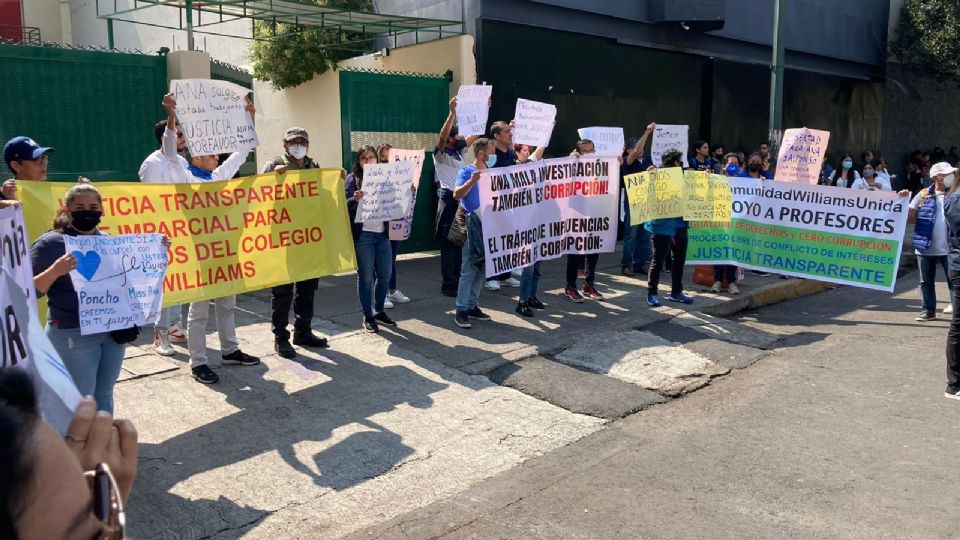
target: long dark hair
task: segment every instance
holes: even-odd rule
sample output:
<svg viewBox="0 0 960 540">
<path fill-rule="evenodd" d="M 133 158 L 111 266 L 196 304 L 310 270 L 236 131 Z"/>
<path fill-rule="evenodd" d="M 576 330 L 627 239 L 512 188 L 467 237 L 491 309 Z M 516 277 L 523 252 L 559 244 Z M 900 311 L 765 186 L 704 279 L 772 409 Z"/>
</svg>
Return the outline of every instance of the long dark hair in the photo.
<svg viewBox="0 0 960 540">
<path fill-rule="evenodd" d="M 18 367 L 0 370 L 0 460 L 4 465 L 0 470 L 0 538 L 18 538 L 16 525 L 31 498 L 30 493 L 37 449 L 32 447 L 32 440 L 39 418 L 36 393 L 32 381 L 25 371 Z"/>
<path fill-rule="evenodd" d="M 855 172 L 853 167 L 846 169 L 843 168 L 843 162 L 848 159 L 853 163 L 854 159 L 852 155 L 848 153 L 844 153 L 839 160 L 835 171 L 836 173 L 831 180 L 829 185 L 836 187 L 839 179 L 843 178 L 844 171 L 847 173 L 846 180 L 846 187 L 851 188 L 855 177 Z"/>
<path fill-rule="evenodd" d="M 361 156 L 367 152 L 370 152 L 374 154 L 375 158 L 379 160 L 377 149 L 370 145 L 364 145 L 357 150 L 354 162 L 352 169 L 352 173 L 357 180 L 362 180 L 363 174 L 363 167 L 360 161 Z"/>
<path fill-rule="evenodd" d="M 58 209 L 53 219 L 52 225 L 52 229 L 57 231 L 62 232 L 71 227 L 71 221 L 68 206 L 72 203 L 76 196 L 83 194 L 95 194 L 97 198 L 98 203 L 102 205 L 102 197 L 100 193 L 93 185 L 86 184 L 77 184 L 71 187 L 65 194 L 62 207 Z"/>
</svg>

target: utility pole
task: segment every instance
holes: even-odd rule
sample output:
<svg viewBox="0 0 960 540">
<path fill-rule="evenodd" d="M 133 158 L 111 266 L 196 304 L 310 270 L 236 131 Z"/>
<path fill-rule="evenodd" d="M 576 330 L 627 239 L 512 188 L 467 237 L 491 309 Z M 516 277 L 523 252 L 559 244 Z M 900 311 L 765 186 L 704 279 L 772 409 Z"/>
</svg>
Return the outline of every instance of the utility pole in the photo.
<svg viewBox="0 0 960 540">
<path fill-rule="evenodd" d="M 783 31 L 782 0 L 774 0 L 774 13 L 772 47 L 771 84 L 769 107 L 768 139 L 772 154 L 779 145 L 782 133 L 782 105 L 784 68 L 783 64 L 784 58 Z"/>
<path fill-rule="evenodd" d="M 194 44 L 193 27 L 193 0 L 185 0 L 186 18 L 187 44 L 187 50 L 191 51 L 195 50 Z"/>
</svg>

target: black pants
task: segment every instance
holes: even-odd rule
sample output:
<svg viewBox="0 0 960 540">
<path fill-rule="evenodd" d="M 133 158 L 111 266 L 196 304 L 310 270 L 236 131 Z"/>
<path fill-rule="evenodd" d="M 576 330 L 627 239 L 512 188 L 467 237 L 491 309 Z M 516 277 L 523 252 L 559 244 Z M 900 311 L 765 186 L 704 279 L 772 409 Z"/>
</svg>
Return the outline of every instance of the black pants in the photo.
<svg viewBox="0 0 960 540">
<path fill-rule="evenodd" d="M 314 312 L 314 298 L 318 285 L 319 279 L 316 278 L 279 286 L 272 288 L 272 330 L 276 338 L 282 340 L 289 340 L 290 334 L 286 328 L 289 320 L 289 312 L 292 304 L 295 318 L 294 329 L 295 333 L 306 333 L 311 331 L 311 324 Z"/>
<path fill-rule="evenodd" d="M 447 240 L 450 227 L 456 215 L 458 203 L 452 196 L 452 191 L 442 188 L 437 190 L 438 202 L 435 237 L 440 245 L 440 260 L 442 281 L 441 286 L 441 292 L 455 295 L 459 285 L 462 262 L 462 248 L 451 246 Z"/>
<path fill-rule="evenodd" d="M 960 319 L 958 311 L 954 311 L 949 331 L 947 335 L 946 352 L 946 364 L 947 380 L 949 389 L 954 390 L 960 389 Z M 950 280 L 953 286 L 954 304 L 960 306 L 960 286 L 960 272 L 951 270 L 949 274 Z"/>
<path fill-rule="evenodd" d="M 732 284 L 736 282 L 737 278 L 737 266 L 731 265 L 714 265 L 714 282 L 727 282 L 727 284 Z"/>
<path fill-rule="evenodd" d="M 671 276 L 672 282 L 671 294 L 679 294 L 683 292 L 683 286 L 682 281 L 687 249 L 687 228 L 677 229 L 674 236 L 652 234 L 653 250 L 653 259 L 648 278 L 648 294 L 657 294 L 662 267 L 667 257 L 668 252 L 672 254 Z"/>
<path fill-rule="evenodd" d="M 596 269 L 599 257 L 599 254 L 590 254 L 586 255 L 567 255 L 566 272 L 566 285 L 577 289 L 577 283 L 578 271 L 585 267 L 585 281 L 592 286 L 594 284 Z"/>
</svg>

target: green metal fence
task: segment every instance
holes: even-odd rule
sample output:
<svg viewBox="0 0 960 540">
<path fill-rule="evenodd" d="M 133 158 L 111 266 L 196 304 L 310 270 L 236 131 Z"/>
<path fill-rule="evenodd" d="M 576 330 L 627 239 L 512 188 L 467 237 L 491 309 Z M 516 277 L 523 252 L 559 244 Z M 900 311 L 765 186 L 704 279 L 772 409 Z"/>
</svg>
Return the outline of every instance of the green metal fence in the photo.
<svg viewBox="0 0 960 540">
<path fill-rule="evenodd" d="M 435 145 L 439 131 L 448 113 L 449 82 L 445 75 L 396 73 L 359 70 L 341 70 L 340 77 L 342 152 L 344 167 L 349 170 L 353 165 L 355 150 L 364 145 L 379 146 L 386 143 L 396 148 L 425 150 L 425 158 L 416 203 L 411 237 L 400 245 L 402 253 L 437 249 L 434 232 L 437 198 L 433 187 L 434 170 L 430 153 Z"/>
</svg>

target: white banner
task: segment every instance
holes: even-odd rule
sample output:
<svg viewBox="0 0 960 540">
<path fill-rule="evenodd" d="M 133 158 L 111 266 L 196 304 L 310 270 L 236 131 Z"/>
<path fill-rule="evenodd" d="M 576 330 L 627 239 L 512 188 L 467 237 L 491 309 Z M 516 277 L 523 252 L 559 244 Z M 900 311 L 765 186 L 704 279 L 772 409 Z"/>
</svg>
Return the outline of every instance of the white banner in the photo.
<svg viewBox="0 0 960 540">
<path fill-rule="evenodd" d="M 651 150 L 651 156 L 653 163 L 656 167 L 662 167 L 662 154 L 669 150 L 678 150 L 682 152 L 683 165 L 686 166 L 687 162 L 687 149 L 689 145 L 688 135 L 689 125 L 662 125 L 658 124 L 653 135 Z"/>
<path fill-rule="evenodd" d="M 492 85 L 461 85 L 458 91 L 456 112 L 458 132 L 460 136 L 482 135 L 486 134 L 486 128 L 489 112 L 489 102 L 492 92 Z"/>
<path fill-rule="evenodd" d="M 197 156 L 249 151 L 257 147 L 259 143 L 251 115 L 246 110 L 246 96 L 250 93 L 249 89 L 227 81 L 199 79 L 182 79 L 170 81 L 170 91 L 177 103 L 177 116 L 185 135 L 190 155 Z"/>
<path fill-rule="evenodd" d="M 621 156 L 625 145 L 624 132 L 622 127 L 589 127 L 578 129 L 578 134 L 581 139 L 587 139 L 593 142 L 596 155 L 603 156 Z"/>
<path fill-rule="evenodd" d="M 130 234 L 113 236 L 98 235 L 64 236 L 66 251 L 77 258 L 77 268 L 69 273 L 78 297 L 81 335 L 89 335 L 138 326 L 153 325 L 162 304 L 163 282 L 167 267 L 167 249 L 163 244 L 163 236 L 158 234 Z"/>
<path fill-rule="evenodd" d="M 424 150 L 408 150 L 392 148 L 388 150 L 388 160 L 391 162 L 397 162 L 410 160 L 415 164 L 413 175 L 413 185 L 419 188 L 419 182 L 422 171 L 425 154 Z M 408 214 L 404 219 L 391 221 L 389 229 L 389 240 L 402 241 L 408 239 L 411 233 L 413 218 L 415 207 L 415 197 Z"/>
<path fill-rule="evenodd" d="M 613 252 L 616 246 L 619 181 L 619 164 L 617 158 L 591 156 L 550 159 L 509 167 L 483 170 L 479 184 L 485 251 L 486 275 L 492 276 L 530 265 L 537 261 L 559 258 L 563 255 Z"/>
<path fill-rule="evenodd" d="M 0 265 L 7 269 L 18 288 L 24 292 L 26 306 L 31 318 L 39 320 L 30 254 L 30 245 L 21 206 L 0 209 Z M 29 360 L 29 351 L 25 344 L 21 330 L 28 322 L 11 315 L 11 304 L 8 296 L 4 295 L 0 301 L 0 309 L 3 315 L 0 321 L 0 331 L 2 331 L 2 361 L 0 367 L 10 367 Z"/>
<path fill-rule="evenodd" d="M 554 105 L 519 98 L 517 101 L 514 119 L 515 124 L 512 130 L 513 144 L 525 144 L 533 147 L 548 146 L 555 122 L 557 110 Z"/>
<path fill-rule="evenodd" d="M 403 219 L 410 213 L 413 202 L 412 193 L 413 176 L 416 165 L 413 161 L 400 161 L 386 164 L 368 164 L 363 166 L 363 180 L 361 186 L 363 196 L 360 201 L 355 221 L 359 223 L 369 221 L 386 221 Z"/>
</svg>

